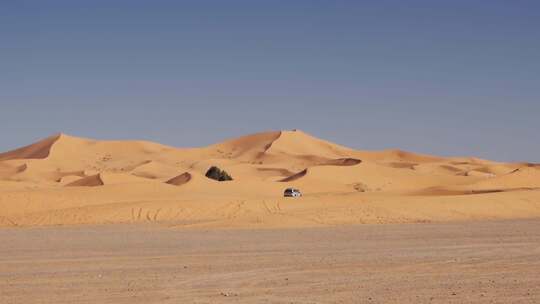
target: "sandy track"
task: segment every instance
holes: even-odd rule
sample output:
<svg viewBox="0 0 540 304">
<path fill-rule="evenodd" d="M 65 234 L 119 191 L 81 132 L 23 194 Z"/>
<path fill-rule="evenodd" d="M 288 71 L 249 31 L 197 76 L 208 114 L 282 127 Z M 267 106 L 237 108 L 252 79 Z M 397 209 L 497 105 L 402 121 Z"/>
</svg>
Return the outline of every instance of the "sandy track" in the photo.
<svg viewBox="0 0 540 304">
<path fill-rule="evenodd" d="M 540 219 L 490 222 L 430 224 L 368 225 L 328 228 L 265 230 L 179 230 L 156 225 L 6 229 L 0 231 L 0 303 L 499 303 L 540 303 Z"/>
</svg>

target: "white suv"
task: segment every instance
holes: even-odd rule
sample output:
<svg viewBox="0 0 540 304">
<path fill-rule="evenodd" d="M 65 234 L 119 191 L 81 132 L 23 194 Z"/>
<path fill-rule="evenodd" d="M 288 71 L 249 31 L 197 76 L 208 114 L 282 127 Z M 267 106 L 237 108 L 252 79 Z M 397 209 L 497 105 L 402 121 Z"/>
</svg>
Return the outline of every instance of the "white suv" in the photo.
<svg viewBox="0 0 540 304">
<path fill-rule="evenodd" d="M 297 189 L 291 188 L 287 188 L 284 192 L 284 196 L 287 197 L 301 197 L 302 195 L 302 193 Z"/>
</svg>

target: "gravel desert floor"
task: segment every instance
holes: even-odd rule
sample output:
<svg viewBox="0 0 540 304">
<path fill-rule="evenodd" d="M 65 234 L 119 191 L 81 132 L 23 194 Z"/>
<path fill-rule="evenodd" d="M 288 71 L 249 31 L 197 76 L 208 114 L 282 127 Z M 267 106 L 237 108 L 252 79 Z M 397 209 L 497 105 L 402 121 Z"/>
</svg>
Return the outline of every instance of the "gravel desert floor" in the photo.
<svg viewBox="0 0 540 304">
<path fill-rule="evenodd" d="M 31 228 L 3 228 L 0 233 L 0 303 L 304 303 L 540 303 L 540 219 L 426 224 L 365 225 L 319 228 L 245 230 L 190 230 L 171 228 L 160 225 L 119 225 Z"/>
</svg>

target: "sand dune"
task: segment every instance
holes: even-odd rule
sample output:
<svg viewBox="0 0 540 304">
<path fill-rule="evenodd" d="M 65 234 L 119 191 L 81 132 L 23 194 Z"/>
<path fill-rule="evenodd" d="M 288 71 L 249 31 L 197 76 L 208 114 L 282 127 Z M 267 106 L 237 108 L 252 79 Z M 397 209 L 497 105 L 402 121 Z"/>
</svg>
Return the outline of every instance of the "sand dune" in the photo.
<svg viewBox="0 0 540 304">
<path fill-rule="evenodd" d="M 340 158 L 338 159 L 330 160 L 321 164 L 321 165 L 336 166 L 352 166 L 360 164 L 362 161 L 358 159 L 352 158 Z"/>
<path fill-rule="evenodd" d="M 107 173 L 101 173 L 94 175 L 84 177 L 66 186 L 101 186 L 106 185 L 127 184 L 131 184 L 135 185 L 141 183 L 150 184 L 154 183 L 147 182 L 145 178 L 137 177 L 129 174 L 123 173 Z"/>
<path fill-rule="evenodd" d="M 308 171 L 308 169 L 305 169 L 301 171 L 288 177 L 281 180 L 279 181 L 282 182 L 289 182 L 297 180 L 307 175 Z"/>
<path fill-rule="evenodd" d="M 484 179 L 475 183 L 471 185 L 471 187 L 480 188 L 498 188 L 503 189 L 508 188 L 531 187 L 540 187 L 540 170 L 530 167 L 523 167 L 509 173 L 493 177 L 494 178 Z"/>
<path fill-rule="evenodd" d="M 55 135 L 50 137 L 33 144 L 8 152 L 0 154 L 0 161 L 8 160 L 21 159 L 43 159 L 49 156 L 52 146 L 60 139 L 61 135 Z"/>
<path fill-rule="evenodd" d="M 146 161 L 140 165 L 133 167 L 135 168 L 124 170 L 131 172 L 132 175 L 139 177 L 147 178 L 152 179 L 162 179 L 167 178 L 175 174 L 178 170 L 173 166 L 163 163 L 155 161 Z"/>
<path fill-rule="evenodd" d="M 166 181 L 167 184 L 176 185 L 174 186 L 179 186 L 183 185 L 187 183 L 192 179 L 192 175 L 190 173 L 186 172 L 184 173 Z"/>
<path fill-rule="evenodd" d="M 358 154 L 360 159 L 375 161 L 402 162 L 413 163 L 424 163 L 435 162 L 445 160 L 439 157 L 408 152 L 396 149 L 391 149 L 389 150 L 379 151 L 375 152 L 371 151 L 359 151 Z"/>
<path fill-rule="evenodd" d="M 12 165 L 5 163 L 0 162 L 0 177 L 4 179 L 6 179 L 15 175 L 23 172 L 27 170 L 28 166 L 26 164 L 18 165 Z"/>
<path fill-rule="evenodd" d="M 142 141 L 100 141 L 59 134 L 22 148 L 0 154 L 0 226 L 54 225 L 149 222 L 169 222 L 182 227 L 286 227 L 373 223 L 418 222 L 482 219 L 540 217 L 540 170 L 538 165 L 527 163 L 503 163 L 475 158 L 447 158 L 413 153 L 399 150 L 369 151 L 355 150 L 325 141 L 298 130 L 257 133 L 205 147 L 184 149 Z M 217 166 L 233 176 L 233 182 L 219 182 L 206 178 L 205 174 L 210 166 Z M 283 199 L 283 190 L 289 187 L 299 188 L 305 196 L 299 199 Z"/>
<path fill-rule="evenodd" d="M 92 187 L 105 185 L 102 179 L 100 174 L 96 175 L 90 176 L 79 179 L 73 182 L 66 185 L 68 187 Z"/>
<path fill-rule="evenodd" d="M 70 184 L 74 183 L 81 180 L 81 176 L 75 175 L 67 175 L 58 179 L 57 182 L 62 185 L 66 186 Z"/>
<path fill-rule="evenodd" d="M 258 171 L 263 172 L 270 172 L 272 176 L 278 175 L 281 176 L 290 176 L 295 174 L 291 171 L 283 168 L 273 168 L 263 167 L 261 168 L 257 168 Z"/>
<path fill-rule="evenodd" d="M 280 136 L 269 146 L 266 152 L 272 154 L 281 154 L 289 156 L 303 156 L 310 155 L 333 159 L 338 158 L 346 157 L 351 155 L 351 149 L 328 142 L 314 137 L 298 130 L 292 131 L 282 131 Z"/>
<path fill-rule="evenodd" d="M 211 149 L 215 151 L 218 156 L 226 158 L 246 159 L 252 161 L 264 157 L 264 154 L 271 148 L 272 144 L 282 136 L 282 132 L 266 132 L 246 136 L 235 139 L 229 140 L 211 147 Z"/>
</svg>

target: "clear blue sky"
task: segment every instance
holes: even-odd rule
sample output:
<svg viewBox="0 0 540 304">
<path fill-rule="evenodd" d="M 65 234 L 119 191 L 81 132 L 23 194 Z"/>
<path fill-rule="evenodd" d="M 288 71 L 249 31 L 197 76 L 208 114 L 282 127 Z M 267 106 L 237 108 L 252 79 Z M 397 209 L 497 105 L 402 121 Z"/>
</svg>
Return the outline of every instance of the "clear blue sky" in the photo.
<svg viewBox="0 0 540 304">
<path fill-rule="evenodd" d="M 145 139 L 175 146 L 201 146 L 227 138 L 269 129 L 302 129 L 317 136 L 356 148 L 371 149 L 397 148 L 441 155 L 470 155 L 499 160 L 523 160 L 540 162 L 540 1 L 459 0 L 447 1 L 374 1 L 260 1 L 250 0 L 144 1 L 0 0 L 0 150 L 7 150 L 58 132 L 101 139 Z"/>
</svg>

